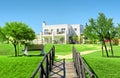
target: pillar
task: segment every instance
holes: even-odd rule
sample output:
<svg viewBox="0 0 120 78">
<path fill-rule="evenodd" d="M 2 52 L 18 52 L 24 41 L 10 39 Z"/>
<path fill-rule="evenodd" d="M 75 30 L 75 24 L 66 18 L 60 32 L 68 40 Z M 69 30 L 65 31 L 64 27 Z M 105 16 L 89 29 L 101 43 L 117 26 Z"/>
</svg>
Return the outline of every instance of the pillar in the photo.
<svg viewBox="0 0 120 78">
<path fill-rule="evenodd" d="M 41 31 L 40 34 L 40 44 L 43 44 L 42 33 Z"/>
<path fill-rule="evenodd" d="M 65 30 L 65 44 L 67 44 L 67 32 Z"/>
<path fill-rule="evenodd" d="M 54 45 L 54 32 L 52 30 L 52 42 Z"/>
</svg>

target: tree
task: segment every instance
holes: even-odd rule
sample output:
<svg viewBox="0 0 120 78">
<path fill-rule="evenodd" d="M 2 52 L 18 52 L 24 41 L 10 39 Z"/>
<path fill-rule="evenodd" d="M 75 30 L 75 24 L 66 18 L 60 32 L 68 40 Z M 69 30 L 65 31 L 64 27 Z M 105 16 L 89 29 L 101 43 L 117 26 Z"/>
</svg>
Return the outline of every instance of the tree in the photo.
<svg viewBox="0 0 120 78">
<path fill-rule="evenodd" d="M 0 29 L 0 42 L 2 42 L 6 40 L 7 40 L 6 35 L 5 35 L 3 30 L 1 26 Z"/>
<path fill-rule="evenodd" d="M 3 33 L 5 34 L 7 40 L 11 42 L 13 44 L 15 51 L 15 56 L 19 55 L 17 53 L 16 45 L 17 47 L 18 43 L 23 42 L 24 40 L 24 42 L 32 40 L 35 38 L 35 33 L 32 29 L 28 27 L 29 26 L 21 22 L 7 22 L 6 24 L 5 22 L 5 26 L 1 29 L 3 29 Z"/>
<path fill-rule="evenodd" d="M 115 32 L 114 38 L 115 36 L 114 41 L 114 45 L 118 45 L 119 44 L 120 34 L 120 25 L 119 23 L 117 27 L 115 27 L 115 31 L 114 34 Z"/>
<path fill-rule="evenodd" d="M 116 37 L 120 38 L 120 24 L 118 24 L 118 26 L 116 28 Z"/>
<path fill-rule="evenodd" d="M 63 44 L 64 41 L 64 37 L 61 37 L 60 40 Z"/>
<path fill-rule="evenodd" d="M 70 43 L 75 44 L 78 40 L 78 36 L 77 35 L 73 35 L 69 37 L 70 41 Z"/>
<path fill-rule="evenodd" d="M 72 39 L 75 44 L 78 40 L 78 36 L 77 35 L 73 35 L 72 38 Z"/>
<path fill-rule="evenodd" d="M 103 45 L 104 47 L 108 58 L 108 55 L 109 57 L 107 47 L 105 43 L 105 40 L 108 39 L 110 40 L 110 43 L 112 55 L 113 57 L 113 51 L 111 41 L 113 37 L 112 35 L 114 31 L 114 28 L 112 20 L 114 19 L 110 18 L 106 18 L 106 17 L 103 13 L 99 13 L 99 15 L 97 19 L 90 18 L 92 19 L 89 20 L 89 24 L 86 24 L 86 29 L 84 31 L 84 35 L 89 37 L 89 38 L 93 37 L 94 38 L 98 38 L 102 43 L 102 55 L 103 53 Z"/>
<path fill-rule="evenodd" d="M 87 25 L 87 23 L 86 23 L 86 27 L 83 32 L 85 37 L 85 39 L 94 41 L 99 39 L 98 37 L 98 33 L 97 35 L 96 31 L 94 31 L 94 29 L 90 26 Z"/>
</svg>

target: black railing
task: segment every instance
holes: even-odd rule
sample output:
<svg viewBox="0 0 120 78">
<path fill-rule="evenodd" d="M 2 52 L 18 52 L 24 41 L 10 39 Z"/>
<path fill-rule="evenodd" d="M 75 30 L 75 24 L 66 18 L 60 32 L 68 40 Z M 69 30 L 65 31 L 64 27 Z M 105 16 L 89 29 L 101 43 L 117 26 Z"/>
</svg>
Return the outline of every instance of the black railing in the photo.
<svg viewBox="0 0 120 78">
<path fill-rule="evenodd" d="M 77 75 L 78 73 L 79 78 L 87 78 L 85 77 L 95 78 L 93 73 L 85 63 L 83 59 L 80 54 L 81 53 L 78 53 L 74 47 L 74 45 L 72 51 L 73 49 L 73 59 L 74 65 L 76 69 Z"/>
<path fill-rule="evenodd" d="M 29 78 L 37 78 L 35 77 L 42 78 L 49 78 L 49 73 L 52 69 L 53 63 L 54 65 L 55 53 L 55 48 L 53 45 L 52 47 L 49 51 L 44 57 L 42 61 L 40 63 L 36 69 L 33 73 L 31 77 Z"/>
</svg>

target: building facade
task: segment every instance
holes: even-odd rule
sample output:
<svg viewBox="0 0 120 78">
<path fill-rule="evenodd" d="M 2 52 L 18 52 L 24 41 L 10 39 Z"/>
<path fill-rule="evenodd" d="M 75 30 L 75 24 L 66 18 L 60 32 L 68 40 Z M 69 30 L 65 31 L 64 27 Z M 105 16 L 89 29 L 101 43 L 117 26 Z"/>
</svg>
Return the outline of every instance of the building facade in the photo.
<svg viewBox="0 0 120 78">
<path fill-rule="evenodd" d="M 78 36 L 78 38 L 79 38 L 83 31 L 83 25 L 77 24 L 63 24 L 51 25 L 47 25 L 44 21 L 42 24 L 42 32 L 40 32 L 39 42 L 42 43 L 46 44 L 47 43 L 57 43 L 61 44 L 59 43 L 63 44 L 70 43 L 71 42 L 70 37 L 74 35 Z"/>
</svg>

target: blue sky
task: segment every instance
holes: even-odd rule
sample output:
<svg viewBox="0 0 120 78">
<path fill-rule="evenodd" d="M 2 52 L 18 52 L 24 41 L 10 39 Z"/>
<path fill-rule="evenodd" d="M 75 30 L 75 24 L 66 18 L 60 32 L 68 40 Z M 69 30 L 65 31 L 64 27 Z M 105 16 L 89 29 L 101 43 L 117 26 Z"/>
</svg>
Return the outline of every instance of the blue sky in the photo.
<svg viewBox="0 0 120 78">
<path fill-rule="evenodd" d="M 5 22 L 11 22 L 16 21 L 25 23 L 29 25 L 37 34 L 42 30 L 42 26 L 41 26 L 43 21 L 44 21 L 48 24 L 79 24 L 86 25 L 84 24 L 88 22 L 88 19 L 93 18 L 97 18 L 99 12 L 101 12 L 105 14 L 108 18 L 113 18 L 114 25 L 117 25 L 117 23 L 120 23 L 120 0 L 0 0 L 0 26 L 4 26 Z"/>
</svg>

